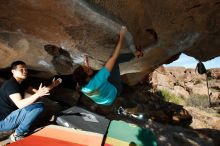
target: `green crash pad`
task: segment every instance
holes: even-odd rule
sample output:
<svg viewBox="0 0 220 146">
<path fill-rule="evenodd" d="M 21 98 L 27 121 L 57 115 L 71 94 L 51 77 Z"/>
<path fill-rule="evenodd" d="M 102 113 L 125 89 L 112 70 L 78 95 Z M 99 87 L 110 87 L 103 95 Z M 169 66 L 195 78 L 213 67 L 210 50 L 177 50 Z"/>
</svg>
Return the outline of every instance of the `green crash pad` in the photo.
<svg viewBox="0 0 220 146">
<path fill-rule="evenodd" d="M 105 143 L 105 146 L 157 146 L 156 138 L 152 131 L 149 129 L 139 127 L 136 125 L 122 121 L 117 121 L 113 120 L 110 124 L 107 135 Z"/>
</svg>

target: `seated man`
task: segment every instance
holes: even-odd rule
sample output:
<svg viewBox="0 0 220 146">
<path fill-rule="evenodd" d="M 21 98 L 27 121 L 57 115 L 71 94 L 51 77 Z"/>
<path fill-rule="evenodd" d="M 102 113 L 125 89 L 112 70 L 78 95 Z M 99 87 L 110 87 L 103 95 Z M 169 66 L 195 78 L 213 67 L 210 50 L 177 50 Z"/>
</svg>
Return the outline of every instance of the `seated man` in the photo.
<svg viewBox="0 0 220 146">
<path fill-rule="evenodd" d="M 38 100 L 38 99 L 42 97 L 50 94 L 49 91 L 61 83 L 61 79 L 56 79 L 58 80 L 53 79 L 52 83 L 48 87 L 40 85 L 38 90 L 33 88 L 29 86 L 27 80 L 26 81 L 27 75 L 27 69 L 26 64 L 22 61 L 16 61 L 11 64 L 11 71 L 13 75 L 13 77 L 2 84 L 2 85 L 0 89 L 0 131 L 6 131 L 10 130 L 15 129 L 15 131 L 10 137 L 11 141 L 16 141 L 24 137 L 24 135 L 28 132 L 30 127 L 33 123 L 39 116 L 42 112 L 44 108 L 43 103 L 39 102 L 34 102 Z M 24 93 L 27 92 L 32 95 L 31 96 L 24 98 Z"/>
</svg>

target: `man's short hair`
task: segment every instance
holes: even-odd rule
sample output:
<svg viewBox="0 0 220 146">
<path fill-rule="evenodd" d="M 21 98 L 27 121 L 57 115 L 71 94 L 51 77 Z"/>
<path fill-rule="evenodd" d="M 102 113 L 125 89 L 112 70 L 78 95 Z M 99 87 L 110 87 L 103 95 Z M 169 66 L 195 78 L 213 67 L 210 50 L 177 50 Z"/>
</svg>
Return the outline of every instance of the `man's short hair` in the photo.
<svg viewBox="0 0 220 146">
<path fill-rule="evenodd" d="M 26 65 L 25 62 L 18 60 L 20 61 L 16 61 L 11 64 L 11 70 L 16 69 L 17 66 L 20 65 Z"/>
</svg>

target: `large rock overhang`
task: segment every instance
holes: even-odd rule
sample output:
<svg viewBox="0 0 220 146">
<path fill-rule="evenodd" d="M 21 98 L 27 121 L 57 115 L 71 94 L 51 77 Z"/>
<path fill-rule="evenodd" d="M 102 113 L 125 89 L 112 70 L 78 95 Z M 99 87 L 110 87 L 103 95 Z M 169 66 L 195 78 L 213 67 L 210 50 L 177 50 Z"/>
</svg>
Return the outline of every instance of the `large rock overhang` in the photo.
<svg viewBox="0 0 220 146">
<path fill-rule="evenodd" d="M 220 2 L 213 0 L 175 1 L 149 0 L 110 0 L 106 0 L 102 1 L 98 0 L 64 0 L 60 1 L 48 0 L 33 1 L 33 0 L 9 0 L 0 2 L 0 68 L 4 68 L 10 65 L 11 61 L 22 60 L 26 62 L 30 68 L 40 71 L 42 76 L 50 76 L 56 74 L 71 74 L 75 67 L 82 62 L 82 56 L 86 54 L 90 56 L 90 64 L 95 69 L 99 69 L 109 57 L 114 48 L 121 25 L 126 25 L 129 31 L 127 35 L 127 45 L 123 48 L 122 53 L 129 52 L 129 48 L 133 48 L 136 46 L 140 46 L 144 48 L 144 57 L 130 61 L 121 65 L 121 74 L 127 74 L 138 73 L 144 76 L 159 66 L 165 63 L 169 63 L 175 60 L 179 54 L 183 52 L 200 60 L 205 61 L 213 58 L 219 56 L 220 36 Z M 138 78 L 136 82 L 142 78 Z"/>
</svg>

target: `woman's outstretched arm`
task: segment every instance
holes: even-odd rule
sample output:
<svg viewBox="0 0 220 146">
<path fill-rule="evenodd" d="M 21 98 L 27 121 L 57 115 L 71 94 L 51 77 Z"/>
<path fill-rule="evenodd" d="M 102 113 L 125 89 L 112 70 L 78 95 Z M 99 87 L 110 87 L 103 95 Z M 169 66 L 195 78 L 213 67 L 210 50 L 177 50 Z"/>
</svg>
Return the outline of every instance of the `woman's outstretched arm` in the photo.
<svg viewBox="0 0 220 146">
<path fill-rule="evenodd" d="M 124 41 L 126 30 L 127 32 L 127 28 L 124 26 L 123 25 L 120 31 L 120 34 L 119 39 L 113 53 L 106 63 L 105 66 L 110 72 L 111 72 L 114 65 L 120 53 L 120 51 L 122 47 Z"/>
</svg>

